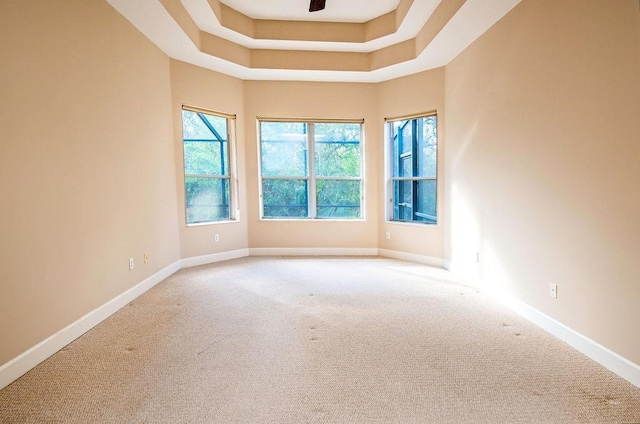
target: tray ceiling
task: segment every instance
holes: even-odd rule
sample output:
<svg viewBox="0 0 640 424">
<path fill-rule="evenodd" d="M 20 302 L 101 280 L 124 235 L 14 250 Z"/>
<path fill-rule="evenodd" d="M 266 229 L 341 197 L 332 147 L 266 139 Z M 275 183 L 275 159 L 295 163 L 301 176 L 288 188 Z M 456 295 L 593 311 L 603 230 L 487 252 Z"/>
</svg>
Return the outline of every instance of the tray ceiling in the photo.
<svg viewBox="0 0 640 424">
<path fill-rule="evenodd" d="M 522 0 L 329 0 L 325 11 L 308 13 L 308 0 L 274 0 L 267 3 L 248 0 L 168 0 L 106 0 L 170 57 L 247 80 L 280 80 L 378 82 L 446 65 L 451 60 Z"/>
</svg>

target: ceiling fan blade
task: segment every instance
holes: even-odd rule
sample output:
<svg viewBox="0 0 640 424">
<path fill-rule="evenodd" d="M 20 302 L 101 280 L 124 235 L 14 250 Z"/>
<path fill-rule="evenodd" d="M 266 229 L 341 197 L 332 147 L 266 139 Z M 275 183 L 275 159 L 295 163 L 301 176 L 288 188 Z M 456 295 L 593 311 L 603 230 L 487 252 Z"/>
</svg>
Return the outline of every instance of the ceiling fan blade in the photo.
<svg viewBox="0 0 640 424">
<path fill-rule="evenodd" d="M 325 4 L 326 0 L 310 0 L 310 5 L 309 12 L 313 12 L 322 10 L 325 8 Z"/>
</svg>

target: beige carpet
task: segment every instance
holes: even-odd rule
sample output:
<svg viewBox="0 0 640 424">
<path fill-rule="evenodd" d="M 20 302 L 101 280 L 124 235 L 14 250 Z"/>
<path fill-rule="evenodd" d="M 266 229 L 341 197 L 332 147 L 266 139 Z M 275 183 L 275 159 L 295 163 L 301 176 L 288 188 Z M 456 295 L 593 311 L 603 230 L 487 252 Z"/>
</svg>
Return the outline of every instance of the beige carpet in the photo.
<svg viewBox="0 0 640 424">
<path fill-rule="evenodd" d="M 445 271 L 405 262 L 376 258 L 249 258 L 180 271 L 2 391 L 0 395 L 0 423 L 47 422 L 93 422 L 292 423 L 640 423 L 640 390 L 473 289 L 457 283 Z"/>
</svg>

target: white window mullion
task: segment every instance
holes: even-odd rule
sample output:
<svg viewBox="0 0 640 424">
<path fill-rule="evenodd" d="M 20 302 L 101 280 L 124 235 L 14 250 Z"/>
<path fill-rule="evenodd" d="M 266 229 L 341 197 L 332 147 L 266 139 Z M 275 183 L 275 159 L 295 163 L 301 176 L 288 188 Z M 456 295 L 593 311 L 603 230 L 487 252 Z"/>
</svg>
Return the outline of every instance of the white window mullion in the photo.
<svg viewBox="0 0 640 424">
<path fill-rule="evenodd" d="M 309 213 L 308 211 L 309 218 L 313 219 L 317 217 L 317 200 L 316 193 L 315 170 L 315 148 L 314 125 L 313 123 L 307 123 L 308 133 L 307 135 L 308 139 L 308 156 L 307 154 L 309 176 L 308 177 L 308 203 Z"/>
<path fill-rule="evenodd" d="M 229 181 L 229 185 L 231 213 L 231 219 L 240 219 L 239 189 L 238 172 L 238 162 L 236 150 L 236 123 L 235 118 L 230 121 L 232 125 L 228 125 L 228 138 L 229 172 L 230 176 Z"/>
<path fill-rule="evenodd" d="M 394 166 L 397 160 L 394 156 L 394 132 L 393 123 L 386 124 L 388 144 L 387 147 L 386 155 L 387 166 L 386 170 L 389 177 L 386 187 L 387 191 L 385 196 L 388 200 L 387 209 L 387 220 L 392 221 L 394 218 L 395 188 L 393 174 L 394 176 Z"/>
<path fill-rule="evenodd" d="M 366 188 L 364 179 L 366 166 L 365 159 L 365 144 L 364 142 L 365 138 L 364 129 L 364 125 L 361 125 L 360 128 L 359 145 L 360 149 L 360 173 L 359 177 L 360 181 L 360 218 L 364 219 L 366 211 L 365 208 L 365 192 Z"/>
</svg>

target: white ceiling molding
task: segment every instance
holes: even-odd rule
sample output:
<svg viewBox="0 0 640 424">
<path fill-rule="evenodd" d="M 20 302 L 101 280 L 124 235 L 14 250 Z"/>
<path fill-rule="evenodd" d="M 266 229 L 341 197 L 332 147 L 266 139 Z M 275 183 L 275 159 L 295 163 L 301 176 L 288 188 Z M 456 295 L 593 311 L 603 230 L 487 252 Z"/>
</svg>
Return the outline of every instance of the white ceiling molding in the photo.
<svg viewBox="0 0 640 424">
<path fill-rule="evenodd" d="M 313 42 L 305 41 L 275 40 L 264 40 L 251 38 L 222 26 L 206 0 L 182 0 L 183 4 L 196 24 L 201 30 L 233 42 L 248 48 L 259 49 L 306 50 L 355 52 L 369 52 L 381 49 L 406 40 L 415 37 L 442 0 L 415 0 L 401 25 L 395 33 L 364 43 Z"/>
<path fill-rule="evenodd" d="M 193 43 L 158 0 L 106 0 L 155 44 L 170 57 L 215 71 L 246 80 L 282 80 L 360 82 L 378 82 L 444 66 L 518 4 L 522 0 L 468 0 L 416 59 L 367 72 L 274 69 L 258 69 L 245 67 L 201 52 Z M 250 48 L 265 49 L 340 51 L 354 52 L 371 51 L 387 45 L 389 37 L 397 37 L 395 34 L 365 43 L 337 43 L 271 40 L 254 40 L 222 27 L 206 0 L 182 0 L 184 6 L 200 29 Z M 442 0 L 415 0 L 406 18 L 398 32 L 404 31 L 400 37 L 406 39 L 414 37 Z"/>
</svg>

